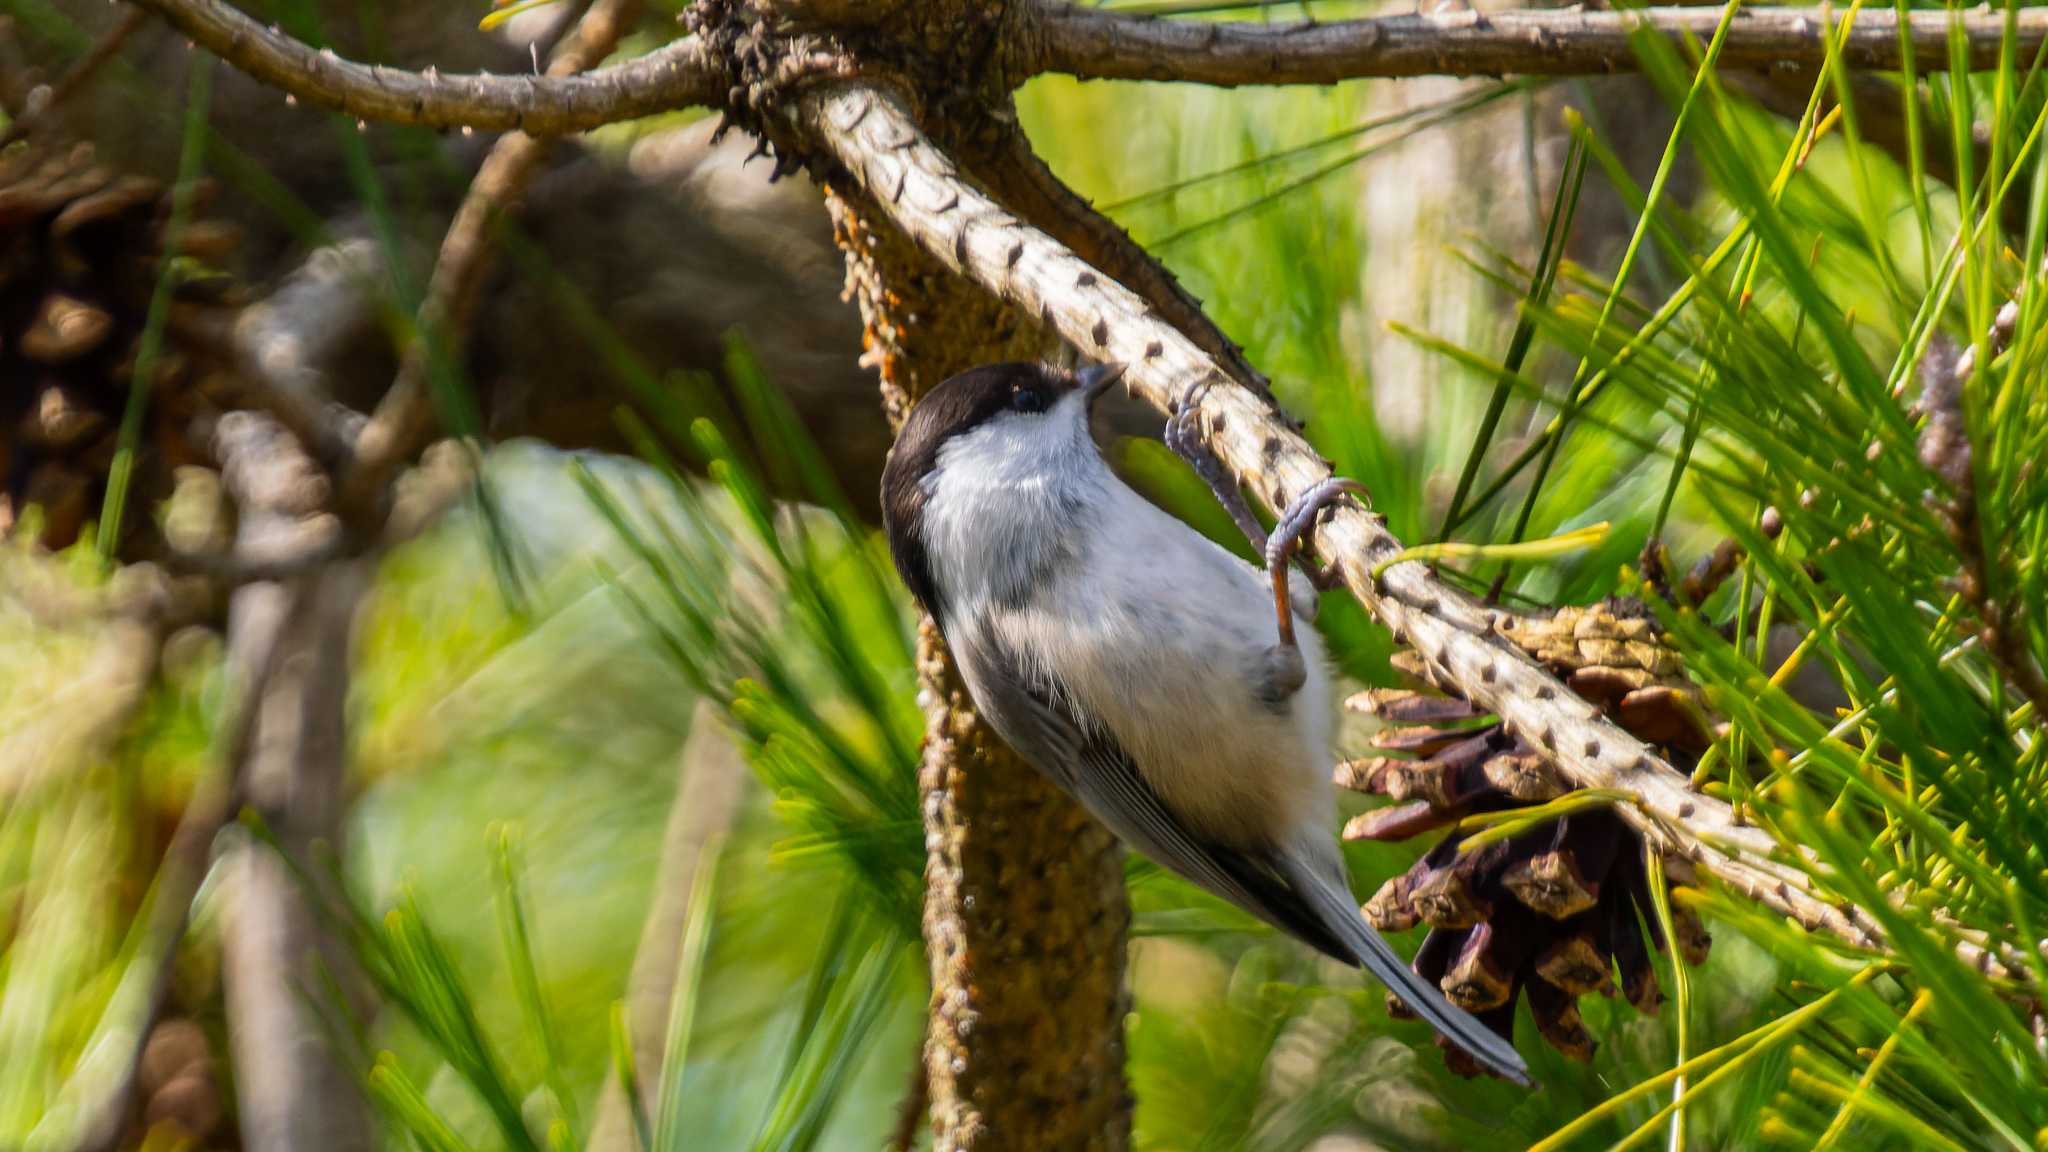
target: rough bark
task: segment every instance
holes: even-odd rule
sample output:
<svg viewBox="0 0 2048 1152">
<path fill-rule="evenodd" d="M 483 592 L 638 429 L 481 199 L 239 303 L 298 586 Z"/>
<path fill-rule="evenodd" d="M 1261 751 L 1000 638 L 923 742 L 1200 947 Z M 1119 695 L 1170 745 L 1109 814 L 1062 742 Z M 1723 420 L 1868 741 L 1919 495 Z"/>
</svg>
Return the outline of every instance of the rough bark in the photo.
<svg viewBox="0 0 2048 1152">
<path fill-rule="evenodd" d="M 920 697 L 926 707 L 927 731 L 920 781 L 927 848 L 924 930 L 933 979 L 925 1059 L 936 1152 L 1054 1148 L 1079 1152 L 1118 1152 L 1129 1147 L 1131 1098 L 1123 1076 L 1127 907 L 1118 848 L 1104 828 L 1000 742 L 979 718 L 930 620 L 919 631 Z M 956 371 L 979 363 L 1034 354 L 1041 339 L 1022 318 L 915 248 L 850 184 L 837 189 L 829 202 L 847 258 L 849 281 L 862 305 L 869 358 L 881 371 L 884 407 L 899 424 L 917 397 Z"/>
<path fill-rule="evenodd" d="M 1020 127 L 1005 132 L 984 158 L 964 157 L 974 165 L 971 173 L 1013 210 L 1140 295 L 1167 321 L 1205 351 L 1240 384 L 1259 392 L 1270 392 L 1270 382 L 1246 358 L 1242 349 L 1205 314 L 1200 303 L 1165 265 L 1156 260 L 1119 225 L 1063 183 L 1039 157 Z"/>
<path fill-rule="evenodd" d="M 35 95 L 5 129 L 0 131 L 0 149 L 25 138 L 77 91 L 88 86 L 104 65 L 120 54 L 132 35 L 150 21 L 148 14 L 138 9 L 129 9 L 97 39 L 91 48 L 74 62 L 54 83 L 30 89 Z"/>
<path fill-rule="evenodd" d="M 351 64 L 261 28 L 218 0 L 141 0 L 195 39 L 259 78 L 320 104 L 399 122 L 565 131 L 689 102 L 758 103 L 755 113 L 792 113 L 800 143 L 822 145 L 843 165 L 833 205 L 890 415 L 899 421 L 917 394 L 964 365 L 1037 350 L 1029 316 L 1094 358 L 1130 361 L 1132 388 L 1162 408 L 1224 373 L 1197 330 L 1162 322 L 1154 302 L 1116 282 L 1128 269 L 1093 267 L 1047 236 L 967 184 L 894 95 L 872 86 L 819 80 L 801 89 L 756 83 L 734 96 L 703 42 L 686 40 L 589 78 L 440 77 Z M 1125 1148 L 1130 1102 L 1121 1077 L 1125 906 L 1115 848 L 1104 833 L 982 728 L 929 623 L 920 650 L 930 727 L 922 778 L 929 849 L 926 924 L 935 984 L 926 1060 L 939 1148 Z M 1705 34 L 1719 14 L 1662 10 L 1644 14 L 1561 12 L 1402 17 L 1297 28 L 1164 22 L 1022 1 L 983 18 L 965 3 L 941 4 L 968 32 L 1013 34 L 1000 53 L 1002 82 L 1050 67 L 1089 77 L 1188 79 L 1220 84 L 1318 82 L 1364 74 L 1602 71 L 1631 65 L 1627 36 L 1639 20 Z M 1862 914 L 1823 905 L 1763 832 L 1739 825 L 1725 806 L 1687 791 L 1678 773 L 1497 637 L 1499 619 L 1410 563 L 1373 572 L 1401 546 L 1377 519 L 1340 508 L 1314 536 L 1362 602 L 1420 652 L 1429 670 L 1554 758 L 1577 785 L 1629 788 L 1636 800 L 1622 814 L 1642 833 L 1803 924 L 1870 946 L 1881 939 Z M 1261 397 L 1227 383 L 1202 396 L 1205 436 L 1253 491 L 1274 508 L 1327 475 L 1327 467 Z M 1816 60 L 1832 17 L 1824 9 L 1753 12 L 1738 20 L 1722 64 L 1740 68 Z M 289 729 L 299 771 L 340 759 L 321 735 L 338 708 L 331 667 L 314 668 Z M 1868 13 L 1844 48 L 1851 64 L 1882 67 L 1900 42 L 1884 13 Z M 319 1106 L 294 1110 L 244 1109 L 249 1147 L 267 1147 Z M 1915 15 L 1910 43 L 1924 65 L 1944 60 L 1950 14 Z M 993 114 L 988 91 L 953 91 L 938 67 L 917 72 L 913 89 Z M 1988 63 L 2004 16 L 1964 16 L 1972 64 Z M 290 1032 L 246 1064 L 271 1077 L 266 1061 L 304 1072 Z M 2020 51 L 2029 53 L 2048 29 L 2048 13 L 2019 13 Z M 251 969 L 278 970 L 278 948 L 250 933 Z M 320 786 L 309 799 L 288 788 L 274 799 L 282 823 L 302 799 L 320 808 Z M 260 1027 L 278 1010 L 275 998 L 239 1012 Z M 982 172 L 957 138 L 941 132 L 939 144 Z M 903 49 L 931 65 L 943 56 L 928 43 Z M 318 1090 L 302 1076 L 271 1095 Z M 323 574 L 311 589 L 348 604 Z M 1040 207 L 1058 213 L 1072 206 L 1048 191 Z"/>
</svg>

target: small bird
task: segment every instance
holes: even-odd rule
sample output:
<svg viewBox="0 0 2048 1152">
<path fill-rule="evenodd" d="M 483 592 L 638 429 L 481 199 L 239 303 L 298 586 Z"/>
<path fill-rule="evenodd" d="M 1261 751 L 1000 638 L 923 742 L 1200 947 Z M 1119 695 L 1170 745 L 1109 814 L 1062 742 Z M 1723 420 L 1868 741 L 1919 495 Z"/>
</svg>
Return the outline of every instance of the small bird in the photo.
<svg viewBox="0 0 2048 1152">
<path fill-rule="evenodd" d="M 1123 373 L 1120 365 L 1096 366 L 1071 374 L 1032 363 L 981 366 L 944 381 L 917 404 L 894 444 L 881 480 L 884 523 L 895 564 L 913 595 L 937 622 L 977 707 L 1000 736 L 1124 841 L 1160 864 L 1336 959 L 1363 966 L 1451 1041 L 1502 1077 L 1527 1086 L 1527 1068 L 1512 1046 L 1412 972 L 1362 918 L 1333 831 L 1331 682 L 1319 637 L 1310 629 L 1296 636 L 1292 617 L 1313 618 L 1314 593 L 1287 582 L 1288 555 L 1321 506 L 1357 484 L 1329 481 L 1297 500 L 1267 543 L 1234 485 L 1191 433 L 1192 403 L 1167 424 L 1167 442 L 1195 462 L 1269 559 L 1262 572 L 1148 502 L 1113 474 L 1089 433 L 1089 409 Z"/>
</svg>

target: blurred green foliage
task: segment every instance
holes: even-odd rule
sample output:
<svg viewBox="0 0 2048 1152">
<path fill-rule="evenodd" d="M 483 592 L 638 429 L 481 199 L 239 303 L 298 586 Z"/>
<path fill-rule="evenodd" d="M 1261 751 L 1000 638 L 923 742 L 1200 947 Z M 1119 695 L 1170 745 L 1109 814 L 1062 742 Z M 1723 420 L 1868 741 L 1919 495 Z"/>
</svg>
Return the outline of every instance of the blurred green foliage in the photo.
<svg viewBox="0 0 2048 1152">
<path fill-rule="evenodd" d="M 1303 1149 L 1338 1131 L 1410 1148 L 1640 1147 L 1683 1127 L 1682 1147 L 2039 1148 L 2048 1124 L 2048 1078 L 2030 1020 L 1956 953 L 1959 943 L 2011 943 L 2019 977 L 2043 981 L 2045 725 L 1986 646 L 1959 572 L 2011 613 L 2019 653 L 2048 658 L 2048 394 L 2037 385 L 2048 340 L 2037 284 L 2048 208 L 2042 86 L 2032 60 L 1969 81 L 1935 74 L 1911 113 L 1986 139 L 1989 170 L 1959 152 L 1960 195 L 1877 152 L 1828 76 L 1803 124 L 1763 116 L 1658 40 L 1640 46 L 1668 102 L 1691 108 L 1670 153 L 1697 164 L 1705 191 L 1684 198 L 1618 159 L 1595 127 L 1569 122 L 1586 174 L 1646 212 L 1616 268 L 1468 244 L 1475 309 L 1500 318 L 1487 337 L 1387 330 L 1362 302 L 1372 268 L 1355 162 L 1390 139 L 1529 92 L 1483 86 L 1405 119 L 1375 123 L 1367 86 L 1232 93 L 1038 80 L 1020 96 L 1025 124 L 1055 169 L 1149 240 L 1262 369 L 1340 472 L 1365 480 L 1404 540 L 1437 535 L 1457 476 L 1476 477 L 1453 537 L 1484 542 L 1615 522 L 1598 551 L 1508 572 L 1507 592 L 1544 603 L 1641 590 L 1625 566 L 1656 527 L 1684 549 L 1732 532 L 1750 558 L 1716 601 L 1664 615 L 1729 727 L 1697 778 L 1788 845 L 1811 848 L 1820 892 L 1873 911 L 1897 949 L 1885 962 L 1803 934 L 1718 891 L 1698 896 L 1720 927 L 1712 959 L 1689 977 L 1683 1077 L 1673 1015 L 1647 1019 L 1617 999 L 1584 1007 L 1600 1049 L 1589 1067 L 1526 1044 L 1542 1092 L 1453 1078 L 1373 989 L 1137 860 L 1131 1071 L 1144 1149 Z M 360 637 L 345 903 L 328 907 L 389 1008 L 372 1021 L 334 1017 L 397 1148 L 580 1148 L 615 1064 L 615 1011 L 659 874 L 663 829 L 694 700 L 711 699 L 728 718 L 757 783 L 694 895 L 662 1070 L 633 1087 L 653 1147 L 867 1148 L 886 1131 L 911 1071 L 926 992 L 917 923 L 921 860 L 910 617 L 876 538 L 850 515 L 772 387 L 749 368 L 741 333 L 731 348 L 743 412 L 637 428 L 642 461 L 570 460 L 516 446 L 490 455 L 491 497 L 386 561 Z M 150 873 L 175 815 L 213 762 L 228 691 L 217 651 L 196 640 L 173 662 L 118 746 L 99 747 L 71 703 L 103 686 L 101 634 L 20 611 L 0 605 L 0 1146 L 33 1145 L 60 1125 L 119 1017 Z M 1935 331 L 1978 347 L 1961 408 L 1971 440 L 1976 532 L 1958 537 L 1902 404 Z M 1374 418 L 1374 348 L 1416 340 L 1456 365 L 1420 438 L 1394 438 Z M 1771 620 L 1795 622 L 1849 699 L 1841 715 L 1815 715 L 1791 699 L 1757 636 Z M 1118 447 L 1135 481 L 1228 545 L 1236 534 L 1193 477 L 1156 444 Z M 1352 678 L 1385 682 L 1389 639 L 1342 597 L 1319 620 Z M 218 925 L 207 890 L 173 982 L 180 1008 L 220 1028 L 207 993 Z M 99 586 L 91 558 L 7 555 L 0 589 Z M 1412 847 L 1351 845 L 1364 886 L 1407 866 Z M 2021 303 L 2005 356 L 1978 340 L 2015 290 Z M 1999 201 L 2028 201 L 2028 233 L 2003 235 Z M 619 355 L 613 367 L 643 394 L 662 374 Z M 777 508 L 767 480 L 812 494 L 811 508 Z M 774 451 L 750 461 L 729 447 L 741 432 Z M 1491 409 L 1519 443 L 1478 435 Z M 1455 576 L 1482 587 L 1499 573 L 1484 563 Z"/>
</svg>

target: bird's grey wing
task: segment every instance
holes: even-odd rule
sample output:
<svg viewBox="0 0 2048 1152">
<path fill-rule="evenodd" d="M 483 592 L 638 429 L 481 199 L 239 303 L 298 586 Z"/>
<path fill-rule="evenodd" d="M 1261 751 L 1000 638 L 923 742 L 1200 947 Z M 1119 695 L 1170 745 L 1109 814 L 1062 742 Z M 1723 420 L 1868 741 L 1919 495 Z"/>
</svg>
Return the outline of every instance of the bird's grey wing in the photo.
<svg viewBox="0 0 2048 1152">
<path fill-rule="evenodd" d="M 1035 685 L 1000 645 L 964 638 L 952 644 L 957 660 L 984 715 L 1017 752 L 1070 793 L 1117 836 L 1158 863 L 1335 958 L 1364 967 L 1442 1034 L 1503 1076 L 1525 1086 L 1530 1083 L 1527 1067 L 1509 1041 L 1449 1002 L 1440 989 L 1415 974 L 1363 920 L 1346 884 L 1320 881 L 1297 861 L 1260 859 L 1194 834 L 1170 811 L 1110 734 L 1075 720 L 1072 709 L 1061 707 L 1059 684 Z"/>
<path fill-rule="evenodd" d="M 1113 736 L 1096 726 L 1084 726 L 1058 700 L 1060 687 L 1033 685 L 1009 654 L 991 643 L 954 643 L 955 654 L 984 715 L 1019 754 L 1050 777 L 1127 843 L 1161 865 L 1335 958 L 1356 964 L 1355 950 L 1337 937 L 1313 903 L 1273 867 L 1242 852 L 1194 834 L 1166 806 Z"/>
</svg>

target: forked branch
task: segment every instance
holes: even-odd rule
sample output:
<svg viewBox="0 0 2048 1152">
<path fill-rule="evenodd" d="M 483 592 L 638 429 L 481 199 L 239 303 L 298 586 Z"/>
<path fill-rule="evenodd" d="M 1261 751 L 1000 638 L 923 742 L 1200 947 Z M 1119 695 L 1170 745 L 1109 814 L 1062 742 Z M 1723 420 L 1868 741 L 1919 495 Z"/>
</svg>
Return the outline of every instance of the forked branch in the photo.
<svg viewBox="0 0 2048 1152">
<path fill-rule="evenodd" d="M 894 93 L 871 85 L 845 83 L 812 91 L 799 102 L 802 126 L 844 166 L 907 234 L 952 270 L 974 280 L 1092 358 L 1126 363 L 1129 387 L 1164 412 L 1206 380 L 1196 399 L 1210 448 L 1273 510 L 1331 474 L 1325 462 L 1269 403 L 1231 380 L 1201 349 L 1150 311 L 1143 300 L 961 179 L 951 160 L 925 137 Z M 1578 787 L 1622 789 L 1636 798 L 1620 814 L 1649 840 L 1802 925 L 1862 947 L 1881 947 L 1880 931 L 1860 910 L 1836 907 L 1816 894 L 1806 870 L 1783 859 L 1783 849 L 1767 831 L 1740 822 L 1727 804 L 1689 790 L 1685 776 L 1499 636 L 1495 612 L 1438 580 L 1423 563 L 1397 563 L 1376 580 L 1372 570 L 1403 549 L 1378 516 L 1342 505 L 1313 533 L 1313 543 L 1364 606 L 1423 656 L 1434 675 L 1552 756 Z"/>
<path fill-rule="evenodd" d="M 1036 27 L 1019 72 L 1062 72 L 1086 79 L 1182 81 L 1222 86 L 1331 83 L 1354 78 L 1435 75 L 1579 75 L 1635 71 L 1639 61 L 1630 41 L 1638 29 L 1651 29 L 1673 40 L 1689 35 L 1705 43 L 1722 18 L 1716 7 L 1658 7 L 1626 12 L 1567 8 L 1494 12 L 1417 13 L 1330 22 L 1265 23 L 1173 21 L 1066 3 L 1046 3 L 1033 16 Z M 1821 65 L 1839 17 L 1826 8 L 1745 8 L 1734 20 L 1719 58 L 1720 69 L 1770 70 Z M 1995 68 L 2002 49 L 2008 14 L 1983 7 L 1964 14 L 1921 9 L 1906 16 L 1915 60 L 1921 72 L 1948 69 L 1951 27 L 1959 27 L 1970 69 Z M 1862 10 L 1841 40 L 1842 60 L 1854 69 L 1897 70 L 1902 65 L 1898 17 L 1890 8 Z M 2024 60 L 2048 37 L 2048 9 L 2022 8 L 2012 15 L 2017 49 Z"/>
</svg>

